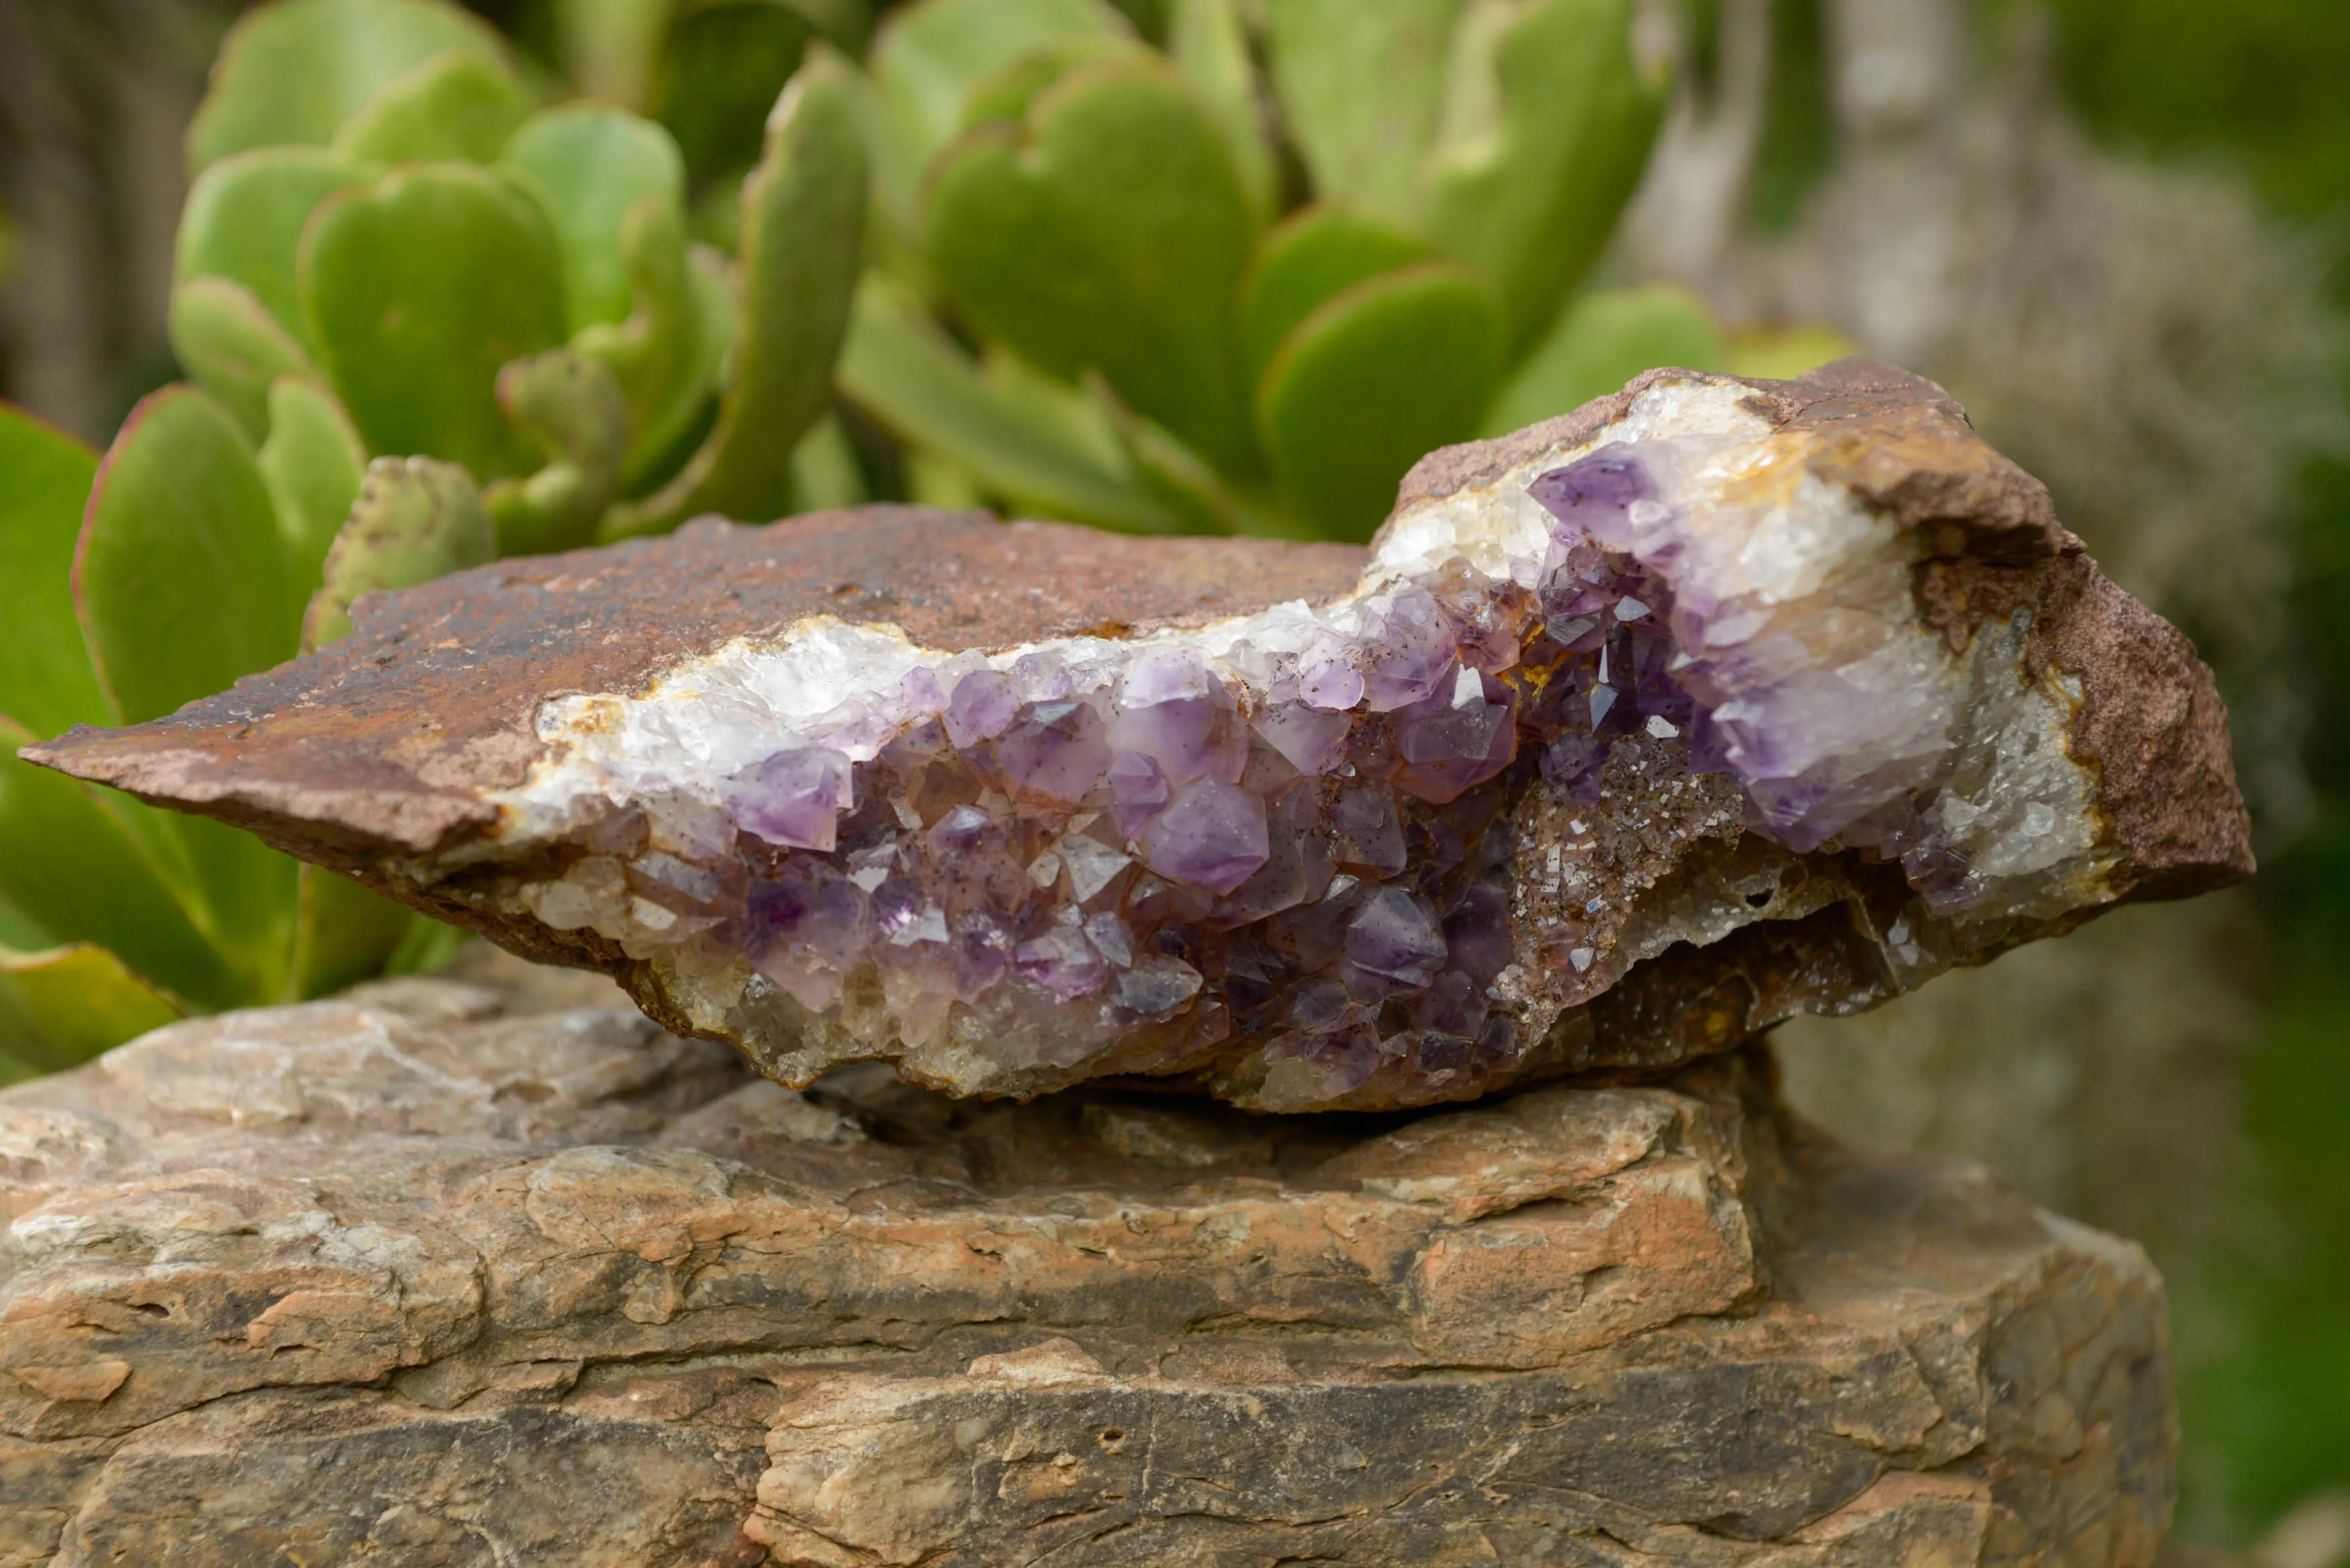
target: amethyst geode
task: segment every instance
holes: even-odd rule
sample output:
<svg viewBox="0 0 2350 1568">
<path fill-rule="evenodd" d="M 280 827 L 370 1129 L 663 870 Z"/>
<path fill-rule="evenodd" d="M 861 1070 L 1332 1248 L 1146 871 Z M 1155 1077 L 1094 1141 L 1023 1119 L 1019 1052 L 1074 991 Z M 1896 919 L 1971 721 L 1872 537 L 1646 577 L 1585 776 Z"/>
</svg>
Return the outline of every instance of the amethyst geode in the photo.
<svg viewBox="0 0 2350 1568">
<path fill-rule="evenodd" d="M 2180 636 L 2097 575 L 2037 483 L 1981 443 L 1937 387 L 1854 361 L 1790 384 L 1658 371 L 1570 417 L 1424 461 L 1370 552 L 1241 541 L 1148 541 L 897 508 L 830 514 L 490 567 L 359 605 L 351 639 L 158 723 L 52 742 L 35 760 L 227 819 L 531 955 L 608 969 L 671 1028 L 732 1040 L 789 1082 L 870 1055 L 952 1092 L 1027 1094 L 1106 1075 L 1176 1077 L 1263 1109 L 1378 1107 L 1463 1097 L 1535 1075 L 1655 1072 L 1797 1013 L 1861 1008 L 2131 897 L 2178 897 L 2248 873 L 2246 828 L 2210 679 Z"/>
</svg>

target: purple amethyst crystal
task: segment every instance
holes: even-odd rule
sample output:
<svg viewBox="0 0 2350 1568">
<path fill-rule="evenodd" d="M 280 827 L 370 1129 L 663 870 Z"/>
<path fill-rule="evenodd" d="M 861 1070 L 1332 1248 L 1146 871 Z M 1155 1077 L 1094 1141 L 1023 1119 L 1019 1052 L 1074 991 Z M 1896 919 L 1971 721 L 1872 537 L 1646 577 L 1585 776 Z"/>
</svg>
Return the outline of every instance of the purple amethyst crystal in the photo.
<svg viewBox="0 0 2350 1568">
<path fill-rule="evenodd" d="M 1089 939 L 1079 921 L 1057 921 L 1042 935 L 1020 943 L 1011 955 L 1014 967 L 1024 979 L 1035 982 L 1065 1001 L 1098 992 L 1109 977 L 1109 964 Z"/>
<path fill-rule="evenodd" d="M 1130 837 L 1139 831 L 1144 822 L 1168 804 L 1172 793 L 1165 775 L 1155 760 L 1137 752 L 1117 753 L 1107 770 L 1114 815 L 1120 832 Z"/>
<path fill-rule="evenodd" d="M 1319 775 L 1336 766 L 1344 757 L 1346 739 L 1353 722 L 1349 714 L 1325 711 L 1302 703 L 1273 705 L 1259 716 L 1253 727 L 1268 744 L 1302 774 Z"/>
<path fill-rule="evenodd" d="M 835 846 L 837 817 L 851 803 L 851 777 L 848 759 L 840 753 L 819 747 L 782 752 L 739 773 L 729 781 L 728 807 L 738 826 L 773 844 L 787 847 L 829 852 Z"/>
<path fill-rule="evenodd" d="M 1093 789 L 1111 763 L 1111 747 L 1097 712 L 1084 701 L 1064 699 L 1026 704 L 995 738 L 993 744 L 996 758 L 1013 792 L 1068 805 L 1080 801 Z"/>
<path fill-rule="evenodd" d="M 1415 588 L 1398 595 L 1378 618 L 1378 630 L 1364 671 L 1365 703 L 1372 712 L 1385 712 L 1424 700 L 1449 683 L 1454 669 L 1454 649 L 1450 628 L 1432 594 Z"/>
<path fill-rule="evenodd" d="M 993 739 L 1010 723 L 1019 706 L 1019 697 L 1008 677 L 991 670 L 980 670 L 965 674 L 956 682 L 944 712 L 947 732 L 956 746 L 967 748 L 983 740 Z"/>
<path fill-rule="evenodd" d="M 1349 971 L 1349 988 L 1358 995 L 1375 997 L 1423 989 L 1430 984 L 1448 956 L 1448 944 L 1434 915 L 1424 901 L 1400 888 L 1386 888 L 1374 894 L 1357 911 L 1347 929 L 1344 951 Z"/>
<path fill-rule="evenodd" d="M 1576 462 L 1541 476 L 1529 486 L 1529 493 L 1559 521 L 1614 548 L 1627 548 L 1631 543 L 1626 516 L 1634 503 L 1655 498 L 1657 487 L 1637 456 L 1624 444 L 1610 444 Z"/>
<path fill-rule="evenodd" d="M 1178 791 L 1166 807 L 1142 826 L 1138 840 L 1144 863 L 1164 878 L 1219 894 L 1229 893 L 1244 882 L 1266 859 L 1269 852 L 1266 809 L 1261 798 L 1221 779 L 1201 777 Z"/>
<path fill-rule="evenodd" d="M 1231 693 L 1197 655 L 1185 652 L 1154 653 L 1139 656 L 1129 668 L 1118 693 L 1118 714 L 1109 726 L 1109 744 L 1121 753 L 1146 757 L 1155 763 L 1170 785 L 1179 787 L 1199 778 L 1211 776 L 1232 783 L 1239 781 L 1247 757 L 1246 736 Z"/>
<path fill-rule="evenodd" d="M 1401 763 L 1395 774 L 1396 786 L 1438 805 L 1456 799 L 1464 790 L 1501 773 L 1515 755 L 1514 696 L 1503 683 L 1464 666 L 1457 670 L 1451 690 L 1438 692 L 1399 711 L 1392 720 L 1394 742 Z"/>
</svg>

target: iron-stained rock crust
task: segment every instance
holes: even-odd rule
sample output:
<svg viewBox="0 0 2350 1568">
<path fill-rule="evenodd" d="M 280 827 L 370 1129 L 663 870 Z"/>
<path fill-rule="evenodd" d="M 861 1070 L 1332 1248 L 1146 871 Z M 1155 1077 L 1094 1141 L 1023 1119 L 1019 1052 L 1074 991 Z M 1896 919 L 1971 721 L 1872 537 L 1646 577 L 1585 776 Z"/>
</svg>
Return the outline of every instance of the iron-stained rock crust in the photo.
<svg viewBox="0 0 2350 1568">
<path fill-rule="evenodd" d="M 803 515 L 755 529 L 705 519 L 663 539 L 500 563 L 359 603 L 350 637 L 152 723 L 113 732 L 82 728 L 26 755 L 67 772 L 249 828 L 297 854 L 357 870 L 356 855 L 442 850 L 495 820 L 477 793 L 518 784 L 540 751 L 532 716 L 544 698 L 571 692 L 640 693 L 661 669 L 742 637 L 770 635 L 811 614 L 896 624 L 920 643 L 951 651 L 997 649 L 1046 638 L 1198 624 L 1294 599 L 1331 599 L 1355 587 L 1365 554 L 1358 546 L 1235 540 L 1135 538 L 1072 526 L 907 505 Z"/>
<path fill-rule="evenodd" d="M 661 973 L 588 927 L 564 931 L 467 895 L 462 886 L 386 879 L 385 862 L 457 850 L 500 820 L 493 792 L 516 787 L 548 752 L 533 722 L 543 701 L 577 692 L 640 696 L 665 669 L 818 614 L 896 626 L 931 649 L 999 650 L 1056 637 L 1193 626 L 1293 600 L 1325 604 L 1354 590 L 1367 556 L 1355 546 L 1233 539 L 1142 539 L 910 507 L 871 507 L 746 529 L 708 519 L 667 539 L 504 563 L 359 603 L 350 638 L 153 723 L 109 732 L 83 727 L 21 754 L 61 771 L 230 822 L 536 959 L 607 970 L 670 1029 L 708 1029 Z M 2106 580 L 2055 516 L 2046 488 L 1981 441 L 1941 388 L 1888 367 L 1846 360 L 1791 382 L 1747 381 L 1747 406 L 1780 431 L 1804 434 L 1809 472 L 1859 498 L 1916 539 L 1915 597 L 1926 623 L 1960 649 L 1990 618 L 2030 610 L 2024 661 L 2034 678 L 2052 670 L 2079 692 L 2067 750 L 2098 774 L 2097 813 L 2116 855 L 2105 885 L 2116 898 L 2181 897 L 2242 879 L 2253 864 L 2215 686 L 2185 637 Z M 1810 862 L 1832 897 L 1700 946 L 1676 942 L 1563 1020 L 1514 1069 L 1444 1091 L 1448 1098 L 1558 1074 L 1649 1075 L 1726 1048 L 1793 1012 L 1864 1007 L 1904 988 L 1885 968 L 1879 939 L 1910 893 L 1898 868 L 1846 850 Z M 1659 371 L 1562 418 L 1501 439 L 1432 452 L 1403 480 L 1397 514 L 1492 485 L 1544 454 L 1589 439 L 1674 371 Z M 1954 961 L 1976 961 L 2013 942 L 2063 930 L 2097 910 L 2087 907 L 1993 932 Z M 1167 1068 L 1246 1105 L 1259 1089 L 1202 1057 Z"/>
</svg>

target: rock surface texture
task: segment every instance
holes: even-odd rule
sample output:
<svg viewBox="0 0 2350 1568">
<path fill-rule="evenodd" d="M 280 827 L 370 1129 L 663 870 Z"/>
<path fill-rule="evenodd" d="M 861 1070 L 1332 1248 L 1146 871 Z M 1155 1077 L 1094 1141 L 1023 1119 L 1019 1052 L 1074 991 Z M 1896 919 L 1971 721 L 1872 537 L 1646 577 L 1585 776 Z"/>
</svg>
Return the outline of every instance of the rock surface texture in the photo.
<svg viewBox="0 0 2350 1568">
<path fill-rule="evenodd" d="M 1785 1016 L 1858 1009 L 2130 898 L 2178 896 L 2241 877 L 2251 864 L 2218 697 L 2186 639 L 2099 575 L 2034 481 L 1982 443 L 1938 387 L 1851 361 L 1787 384 L 1659 370 L 1563 420 L 1424 460 L 1372 548 L 1135 538 L 898 508 L 812 515 L 754 531 L 709 522 L 671 539 L 486 567 L 357 606 L 352 638 L 161 722 L 27 748 L 33 760 L 231 821 L 532 956 L 606 969 L 668 1028 L 735 1043 L 786 1084 L 867 1057 L 953 1094 L 1028 1096 L 1091 1079 L 1158 1076 L 1260 1110 L 1397 1108 L 1575 1072 L 1655 1073 L 1730 1048 Z"/>
<path fill-rule="evenodd" d="M 79 1070 L 0 1096 L 0 1565 L 340 1563 L 591 1568 L 1362 1564 L 1891 1568 L 2149 1563 L 2168 1513 L 2173 1442 L 2160 1285 L 2137 1249 L 2038 1212 L 1975 1169 L 1836 1147 L 1775 1110 L 1762 1049 L 1718 1056 L 1646 1086 L 1531 1088 L 1471 1106 L 1375 1116 L 1256 1116 L 1195 1101 L 1087 1087 L 1024 1104 L 959 1102 L 858 1065 L 796 1095 L 715 1044 L 665 1035 L 600 982 L 587 1007 L 482 979 L 387 981 L 338 1001 L 172 1025 Z"/>
</svg>

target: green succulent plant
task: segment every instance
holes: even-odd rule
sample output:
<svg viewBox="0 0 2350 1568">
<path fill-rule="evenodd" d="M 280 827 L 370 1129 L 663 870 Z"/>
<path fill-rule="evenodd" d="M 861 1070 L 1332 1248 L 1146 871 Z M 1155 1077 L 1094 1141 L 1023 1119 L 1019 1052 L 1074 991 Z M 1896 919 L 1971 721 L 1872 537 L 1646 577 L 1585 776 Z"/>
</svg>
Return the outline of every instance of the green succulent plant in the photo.
<svg viewBox="0 0 2350 1568">
<path fill-rule="evenodd" d="M 762 521 L 847 484 L 827 410 L 860 261 L 868 178 L 858 86 L 817 25 L 793 12 L 786 48 L 743 64 L 712 47 L 712 28 L 744 33 L 726 5 L 603 6 L 652 19 L 644 47 L 713 157 L 740 151 L 744 93 L 761 91 L 745 157 L 693 184 L 689 155 L 665 123 L 608 104 L 566 100 L 482 22 L 442 0 L 279 0 L 249 12 L 230 34 L 186 142 L 192 182 L 177 237 L 169 336 L 189 380 L 143 400 L 103 455 L 0 406 L 0 1074 L 62 1065 L 182 1012 L 312 996 L 386 969 L 429 963 L 455 935 L 218 824 L 151 811 L 18 763 L 16 746 L 77 724 L 153 719 L 346 631 L 354 597 L 494 558 L 664 530 L 702 511 Z M 733 253 L 695 238 L 695 202 L 723 213 Z M 853 36 L 862 4 L 837 0 L 817 18 Z"/>
<path fill-rule="evenodd" d="M 1168 0 L 1156 46 L 1102 0 L 918 0 L 885 18 L 864 78 L 875 138 L 877 262 L 863 288 L 840 370 L 844 392 L 911 449 L 916 485 L 1131 530 L 1225 529 L 1360 538 L 1386 514 L 1403 470 L 1430 448 L 1560 412 L 1654 363 L 1720 365 L 1728 354 L 1720 328 L 1693 296 L 1656 288 L 1578 294 L 1645 164 L 1666 101 L 1666 72 L 1635 57 L 1630 0 Z"/>
</svg>

